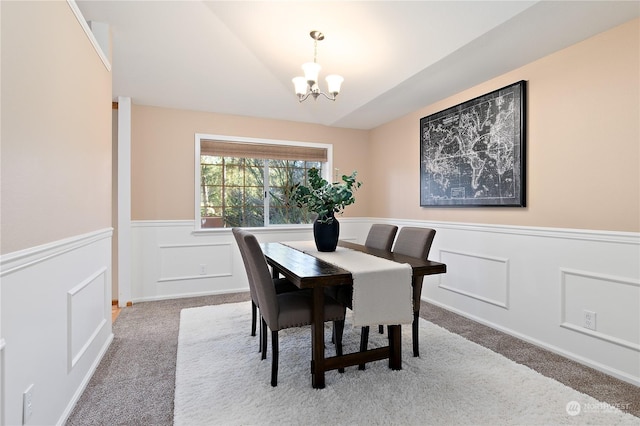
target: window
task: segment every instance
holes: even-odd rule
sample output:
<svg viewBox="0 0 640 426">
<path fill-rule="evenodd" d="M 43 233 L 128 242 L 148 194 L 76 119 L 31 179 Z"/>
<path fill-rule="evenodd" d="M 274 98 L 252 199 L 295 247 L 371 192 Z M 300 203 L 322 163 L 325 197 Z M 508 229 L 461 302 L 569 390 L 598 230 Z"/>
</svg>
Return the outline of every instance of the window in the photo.
<svg viewBox="0 0 640 426">
<path fill-rule="evenodd" d="M 331 145 L 241 138 L 196 134 L 196 219 L 200 228 L 218 228 L 239 226 L 248 227 L 260 227 L 276 225 L 311 223 L 315 216 L 302 209 L 288 205 L 289 190 L 297 181 L 306 183 L 308 170 L 313 167 L 320 169 L 324 177 L 328 174 Z"/>
</svg>

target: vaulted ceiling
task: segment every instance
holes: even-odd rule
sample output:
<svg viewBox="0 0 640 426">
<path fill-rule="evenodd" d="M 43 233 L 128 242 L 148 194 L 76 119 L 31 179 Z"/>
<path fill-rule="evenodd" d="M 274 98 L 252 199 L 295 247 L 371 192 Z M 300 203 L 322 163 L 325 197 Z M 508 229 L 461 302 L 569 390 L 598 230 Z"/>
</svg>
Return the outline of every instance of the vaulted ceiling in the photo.
<svg viewBox="0 0 640 426">
<path fill-rule="evenodd" d="M 194 1 L 77 1 L 86 20 L 109 24 L 112 36 L 113 97 L 128 96 L 137 104 L 314 123 L 347 128 L 370 129 L 637 17 L 640 13 L 640 1 L 261 1 Z M 323 31 L 325 39 L 318 43 L 318 61 L 321 65 L 320 84 L 324 90 L 324 76 L 333 72 L 345 78 L 342 91 L 335 102 L 320 98 L 299 103 L 293 91 L 292 77 L 302 74 L 300 65 L 313 59 L 313 40 L 308 36 L 311 30 Z"/>
</svg>

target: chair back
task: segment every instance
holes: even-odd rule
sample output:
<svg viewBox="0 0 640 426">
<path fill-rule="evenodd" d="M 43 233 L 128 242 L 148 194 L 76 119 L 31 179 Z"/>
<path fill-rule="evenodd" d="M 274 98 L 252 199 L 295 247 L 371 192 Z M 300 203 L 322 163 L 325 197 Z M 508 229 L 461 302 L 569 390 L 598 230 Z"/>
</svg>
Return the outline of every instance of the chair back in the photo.
<svg viewBox="0 0 640 426">
<path fill-rule="evenodd" d="M 404 255 L 423 259 L 427 260 L 436 231 L 430 228 L 412 227 L 402 227 L 399 232 L 392 252 Z M 419 310 L 423 278 L 413 282 L 413 292 L 414 316 Z"/>
<path fill-rule="evenodd" d="M 231 229 L 241 254 L 243 261 L 249 284 L 250 293 L 252 301 L 259 307 L 259 303 L 257 297 L 251 272 L 249 265 L 244 241 L 243 236 L 248 233 L 240 228 L 235 227 Z"/>
<path fill-rule="evenodd" d="M 423 259 L 427 259 L 436 231 L 430 228 L 412 227 L 402 227 L 399 232 L 392 252 L 404 255 Z"/>
<path fill-rule="evenodd" d="M 244 242 L 250 274 L 253 280 L 255 290 L 261 314 L 263 318 L 271 330 L 278 330 L 278 302 L 275 289 L 270 271 L 261 248 L 255 236 L 244 230 L 242 237 Z"/>
<path fill-rule="evenodd" d="M 373 224 L 370 229 L 364 245 L 367 247 L 381 250 L 390 251 L 391 250 L 398 227 L 394 225 L 384 224 Z"/>
</svg>

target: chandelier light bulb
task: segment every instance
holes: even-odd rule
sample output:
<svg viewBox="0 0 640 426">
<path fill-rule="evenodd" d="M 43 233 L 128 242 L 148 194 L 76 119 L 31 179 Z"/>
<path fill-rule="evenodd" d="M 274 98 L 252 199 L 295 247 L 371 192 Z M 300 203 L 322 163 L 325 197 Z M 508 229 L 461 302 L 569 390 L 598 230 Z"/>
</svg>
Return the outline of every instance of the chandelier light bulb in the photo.
<svg viewBox="0 0 640 426">
<path fill-rule="evenodd" d="M 302 65 L 302 69 L 303 69 L 306 80 L 309 86 L 313 86 L 318 80 L 319 73 L 321 69 L 320 65 L 314 62 L 309 62 Z"/>
<path fill-rule="evenodd" d="M 296 95 L 300 96 L 304 96 L 306 94 L 308 85 L 306 80 L 305 77 L 299 76 L 294 78 L 293 77 L 292 81 L 294 85 Z"/>
<path fill-rule="evenodd" d="M 335 96 L 336 95 L 340 92 L 341 85 L 344 80 L 342 76 L 334 74 L 330 75 L 329 74 L 326 78 L 329 93 Z"/>
</svg>

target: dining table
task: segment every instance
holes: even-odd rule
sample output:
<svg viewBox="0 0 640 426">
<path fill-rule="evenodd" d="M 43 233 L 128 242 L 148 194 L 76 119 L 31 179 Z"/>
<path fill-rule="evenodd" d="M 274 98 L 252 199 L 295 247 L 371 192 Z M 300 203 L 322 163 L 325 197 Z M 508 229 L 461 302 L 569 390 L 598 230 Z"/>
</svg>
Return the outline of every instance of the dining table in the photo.
<svg viewBox="0 0 640 426">
<path fill-rule="evenodd" d="M 322 260 L 307 252 L 299 250 L 281 242 L 267 242 L 260 244 L 268 264 L 272 269 L 273 278 L 283 276 L 302 289 L 311 289 L 313 296 L 311 334 L 312 357 L 311 364 L 312 388 L 325 388 L 325 372 L 384 359 L 388 359 L 389 369 L 402 370 L 401 324 L 388 325 L 388 345 L 325 358 L 324 333 L 324 307 L 325 291 L 326 287 L 352 285 L 353 277 L 351 272 L 333 264 Z M 356 243 L 340 240 L 338 246 L 396 262 L 410 265 L 412 272 L 412 286 L 422 285 L 423 276 L 446 273 L 446 265 L 438 262 L 406 256 L 383 250 L 372 249 Z M 414 315 L 419 308 L 414 301 Z M 414 354 L 417 340 L 414 338 Z"/>
</svg>

